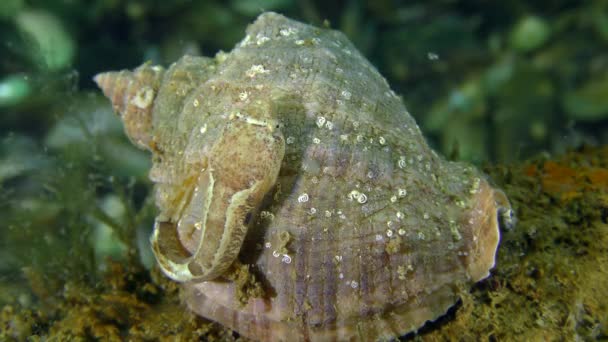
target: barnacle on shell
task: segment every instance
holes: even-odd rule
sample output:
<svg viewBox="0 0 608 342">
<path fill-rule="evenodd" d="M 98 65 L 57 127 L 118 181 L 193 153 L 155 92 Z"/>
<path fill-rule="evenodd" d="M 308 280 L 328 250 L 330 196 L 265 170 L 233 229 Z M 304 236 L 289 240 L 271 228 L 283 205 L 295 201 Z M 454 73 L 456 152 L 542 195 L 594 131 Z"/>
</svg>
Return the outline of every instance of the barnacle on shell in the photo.
<svg viewBox="0 0 608 342">
<path fill-rule="evenodd" d="M 370 340 L 390 338 L 405 334 L 444 314 L 457 300 L 459 288 L 489 276 L 499 241 L 498 215 L 511 209 L 503 193 L 492 188 L 483 175 L 472 166 L 444 160 L 428 147 L 416 123 L 380 74 L 341 33 L 296 22 L 275 13 L 263 13 L 247 30 L 246 37 L 230 53 L 220 53 L 214 58 L 185 56 L 166 69 L 145 65 L 132 72 L 125 71 L 100 74 L 95 79 L 123 118 L 127 134 L 138 146 L 151 150 L 154 163 L 149 177 L 155 182 L 156 200 L 159 211 L 151 243 L 160 266 L 167 276 L 184 283 L 185 302 L 192 311 L 221 323 L 250 338 L 267 341 Z M 266 292 L 263 297 L 243 299 L 234 278 L 225 275 L 234 261 L 250 265 Z"/>
</svg>

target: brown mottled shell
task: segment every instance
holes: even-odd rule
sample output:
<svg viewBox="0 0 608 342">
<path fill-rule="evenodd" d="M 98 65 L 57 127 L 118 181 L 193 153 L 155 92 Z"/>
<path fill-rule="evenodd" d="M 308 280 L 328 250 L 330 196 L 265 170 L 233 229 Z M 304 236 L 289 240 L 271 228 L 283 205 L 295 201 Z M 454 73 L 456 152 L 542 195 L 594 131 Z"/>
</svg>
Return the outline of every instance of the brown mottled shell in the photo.
<svg viewBox="0 0 608 342">
<path fill-rule="evenodd" d="M 248 28 L 246 37 L 231 53 L 219 53 L 214 59 L 185 56 L 166 70 L 145 65 L 132 72 L 104 73 L 95 79 L 120 113 L 131 140 L 152 152 L 154 164 L 149 177 L 156 183 L 156 201 L 160 210 L 152 240 L 154 252 L 164 273 L 184 284 L 185 302 L 196 313 L 219 322 L 250 338 L 267 341 L 375 340 L 400 336 L 442 315 L 456 302 L 459 288 L 489 276 L 499 241 L 498 211 L 509 207 L 502 193 L 492 188 L 476 168 L 442 159 L 428 147 L 416 123 L 384 79 L 340 32 L 312 27 L 273 13 L 264 13 Z M 226 271 L 235 263 L 249 265 L 265 292 L 262 297 L 243 297 L 243 283 Z"/>
</svg>

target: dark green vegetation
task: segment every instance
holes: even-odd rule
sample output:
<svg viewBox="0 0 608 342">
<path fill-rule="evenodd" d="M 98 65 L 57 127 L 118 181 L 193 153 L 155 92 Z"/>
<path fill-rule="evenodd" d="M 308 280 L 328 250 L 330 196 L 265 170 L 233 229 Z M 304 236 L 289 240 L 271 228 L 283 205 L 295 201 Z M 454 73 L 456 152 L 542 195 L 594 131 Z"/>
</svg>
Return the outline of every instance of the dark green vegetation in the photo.
<svg viewBox="0 0 608 342">
<path fill-rule="evenodd" d="M 82 1 L 2 0 L 0 8 L 0 228 L 0 339 L 53 334 L 64 337 L 125 336 L 144 338 L 158 333 L 159 317 L 172 317 L 164 333 L 171 335 L 183 330 L 183 338 L 223 334 L 182 311 L 175 287 L 141 265 L 151 266 L 147 241 L 154 211 L 146 175 L 149 165 L 146 154 L 131 147 L 107 102 L 93 88 L 91 77 L 97 71 L 133 67 L 147 60 L 167 64 L 186 52 L 212 55 L 220 49 L 229 49 L 241 38 L 245 27 L 262 9 L 275 10 L 302 21 L 327 24 L 346 33 L 385 75 L 438 149 L 450 157 L 472 160 L 513 161 L 545 151 L 557 154 L 585 143 L 606 144 L 608 118 L 608 1 L 556 1 L 531 4 L 526 1 L 418 1 L 399 6 L 396 1 L 228 1 Z M 515 230 L 504 233 L 495 274 L 464 295 L 462 305 L 441 321 L 423 329 L 422 339 L 439 339 L 444 336 L 462 336 L 466 339 L 540 339 L 607 338 L 607 262 L 606 258 L 608 197 L 606 149 L 593 149 L 570 155 L 489 168 L 489 172 L 510 197 L 520 221 Z"/>
</svg>

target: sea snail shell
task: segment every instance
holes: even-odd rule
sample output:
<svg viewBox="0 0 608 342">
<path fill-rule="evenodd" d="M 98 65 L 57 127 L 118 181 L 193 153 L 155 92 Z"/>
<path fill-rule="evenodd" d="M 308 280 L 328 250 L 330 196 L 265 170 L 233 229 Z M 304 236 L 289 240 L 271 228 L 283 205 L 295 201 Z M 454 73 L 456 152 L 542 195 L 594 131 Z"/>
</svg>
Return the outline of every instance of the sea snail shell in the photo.
<svg viewBox="0 0 608 342">
<path fill-rule="evenodd" d="M 138 146 L 152 151 L 154 164 L 149 176 L 154 181 L 159 212 L 152 238 L 153 249 L 163 273 L 184 284 L 187 305 L 196 313 L 221 323 L 250 338 L 269 341 L 302 340 L 371 340 L 398 337 L 442 315 L 458 298 L 458 288 L 487 277 L 494 263 L 499 237 L 497 216 L 511 210 L 503 193 L 494 189 L 473 166 L 444 160 L 428 147 L 416 123 L 379 73 L 341 33 L 298 23 L 275 13 L 264 13 L 248 28 L 246 37 L 230 53 L 219 53 L 213 58 L 184 56 L 167 70 L 146 64 L 132 71 L 102 73 L 94 78 L 120 114 L 128 137 Z M 225 273 L 236 260 L 251 267 L 264 290 L 264 296 L 242 298 L 238 284 Z"/>
</svg>

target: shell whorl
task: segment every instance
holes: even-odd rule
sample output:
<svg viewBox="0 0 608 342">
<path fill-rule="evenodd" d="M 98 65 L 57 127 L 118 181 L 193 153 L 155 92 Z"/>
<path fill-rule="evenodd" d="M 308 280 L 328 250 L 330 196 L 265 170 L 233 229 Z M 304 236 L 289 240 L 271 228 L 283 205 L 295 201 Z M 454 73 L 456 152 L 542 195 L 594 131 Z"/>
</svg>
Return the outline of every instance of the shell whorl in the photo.
<svg viewBox="0 0 608 342">
<path fill-rule="evenodd" d="M 132 71 L 125 70 L 114 72 L 107 72 L 96 75 L 93 79 L 102 90 L 105 96 L 110 99 L 114 109 L 121 116 L 124 123 L 126 133 L 133 143 L 143 149 L 150 149 L 151 143 L 152 110 L 155 98 L 159 88 L 164 72 L 162 67 L 145 64 Z"/>
</svg>

